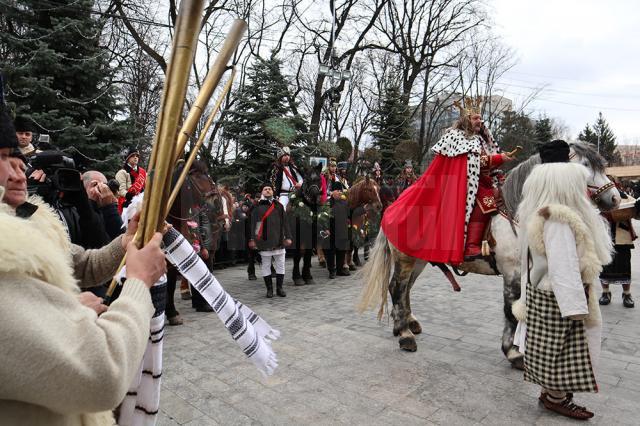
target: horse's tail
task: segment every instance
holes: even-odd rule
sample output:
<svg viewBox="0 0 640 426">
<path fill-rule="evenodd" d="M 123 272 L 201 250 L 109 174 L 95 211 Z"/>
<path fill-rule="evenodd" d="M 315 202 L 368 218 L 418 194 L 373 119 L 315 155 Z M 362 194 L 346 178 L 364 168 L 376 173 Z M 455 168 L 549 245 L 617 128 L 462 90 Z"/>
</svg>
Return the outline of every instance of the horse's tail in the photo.
<svg viewBox="0 0 640 426">
<path fill-rule="evenodd" d="M 386 305 L 393 258 L 390 245 L 382 230 L 380 230 L 371 253 L 369 261 L 365 265 L 362 271 L 363 279 L 365 283 L 357 308 L 358 312 L 362 313 L 366 310 L 374 306 L 379 304 L 378 319 L 381 319 Z"/>
</svg>

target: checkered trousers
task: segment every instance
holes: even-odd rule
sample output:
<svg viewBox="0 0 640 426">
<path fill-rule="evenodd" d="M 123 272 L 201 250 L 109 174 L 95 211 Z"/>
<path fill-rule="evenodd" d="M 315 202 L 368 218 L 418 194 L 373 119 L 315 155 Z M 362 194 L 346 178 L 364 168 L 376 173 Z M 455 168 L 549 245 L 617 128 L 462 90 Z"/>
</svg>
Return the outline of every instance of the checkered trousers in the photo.
<svg viewBox="0 0 640 426">
<path fill-rule="evenodd" d="M 574 392 L 597 392 L 597 386 L 591 364 L 586 334 L 583 321 L 562 318 L 561 313 L 553 292 L 535 289 L 532 284 L 527 283 L 527 324 L 526 347 L 524 360 L 525 366 L 524 380 L 535 383 L 551 390 Z"/>
</svg>

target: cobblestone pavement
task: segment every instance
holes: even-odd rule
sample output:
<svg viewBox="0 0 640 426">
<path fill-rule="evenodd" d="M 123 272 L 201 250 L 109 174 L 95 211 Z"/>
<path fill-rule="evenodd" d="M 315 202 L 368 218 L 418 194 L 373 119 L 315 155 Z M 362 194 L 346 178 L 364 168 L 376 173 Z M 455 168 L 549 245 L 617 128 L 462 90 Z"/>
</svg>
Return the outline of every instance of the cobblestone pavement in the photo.
<svg viewBox="0 0 640 426">
<path fill-rule="evenodd" d="M 500 351 L 500 339 L 503 322 L 501 278 L 469 275 L 460 279 L 462 293 L 454 293 L 440 272 L 430 266 L 418 280 L 412 293 L 412 306 L 425 331 L 417 337 L 418 351 L 414 353 L 401 352 L 388 322 L 378 323 L 373 312 L 358 316 L 354 308 L 361 286 L 358 278 L 346 277 L 330 280 L 314 259 L 313 272 L 317 285 L 294 287 L 288 274 L 285 284 L 287 298 L 266 299 L 263 281 L 247 281 L 243 265 L 214 272 L 229 293 L 252 308 L 283 333 L 281 339 L 273 344 L 280 361 L 275 376 L 264 378 L 235 344 L 214 313 L 195 313 L 188 302 L 178 300 L 178 308 L 186 321 L 182 327 L 167 327 L 164 350 L 164 369 L 159 425 L 312 424 L 421 425 L 441 424 L 452 425 L 574 424 L 574 422 L 549 413 L 537 404 L 539 388 L 523 381 L 522 372 L 512 369 Z M 630 310 L 622 307 L 620 289 L 613 288 L 613 304 L 602 308 L 604 321 L 603 348 L 599 377 L 600 394 L 577 394 L 576 401 L 597 412 L 590 424 L 640 425 L 640 306 Z M 639 253 L 636 249 L 632 264 L 640 265 Z M 633 282 L 640 283 L 637 265 Z"/>
</svg>

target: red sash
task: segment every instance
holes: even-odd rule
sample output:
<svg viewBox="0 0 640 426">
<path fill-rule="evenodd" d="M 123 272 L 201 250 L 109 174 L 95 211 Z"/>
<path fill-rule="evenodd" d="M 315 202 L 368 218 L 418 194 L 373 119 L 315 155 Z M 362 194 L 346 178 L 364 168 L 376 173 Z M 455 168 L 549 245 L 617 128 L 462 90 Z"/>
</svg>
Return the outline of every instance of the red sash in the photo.
<svg viewBox="0 0 640 426">
<path fill-rule="evenodd" d="M 283 165 L 283 170 L 286 175 L 288 178 L 293 184 L 293 186 L 297 185 L 297 181 L 290 172 L 285 165 L 284 167 Z"/>
<path fill-rule="evenodd" d="M 259 228 L 257 233 L 257 237 L 258 239 L 262 238 L 263 230 L 265 222 L 268 217 L 273 211 L 275 209 L 275 205 L 277 201 L 274 200 L 261 219 L 260 227 Z"/>
</svg>

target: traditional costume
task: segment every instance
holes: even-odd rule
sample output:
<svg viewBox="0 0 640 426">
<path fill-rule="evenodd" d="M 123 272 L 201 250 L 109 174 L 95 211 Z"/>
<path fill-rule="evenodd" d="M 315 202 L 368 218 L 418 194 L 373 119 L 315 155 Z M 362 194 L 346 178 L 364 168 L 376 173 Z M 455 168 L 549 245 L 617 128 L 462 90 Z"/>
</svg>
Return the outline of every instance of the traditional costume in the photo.
<svg viewBox="0 0 640 426">
<path fill-rule="evenodd" d="M 136 155 L 139 157 L 139 151 L 133 148 L 128 151 L 123 168 L 116 173 L 115 178 L 119 182 L 118 197 L 118 210 L 121 214 L 123 209 L 129 205 L 133 197 L 144 191 L 146 180 L 146 171 L 138 165 L 132 166 L 128 163 L 129 157 Z"/>
<path fill-rule="evenodd" d="M 566 416 L 583 420 L 594 416 L 592 412 L 573 403 L 573 392 L 598 392 L 595 373 L 599 357 L 602 327 L 600 312 L 596 297 L 595 288 L 602 265 L 609 262 L 611 243 L 604 224 L 586 196 L 586 170 L 579 164 L 547 164 L 550 157 L 564 157 L 568 163 L 569 147 L 564 141 L 554 141 L 541 150 L 542 165 L 536 167 L 525 183 L 523 190 L 524 197 L 518 211 L 521 226 L 521 297 L 513 306 L 513 313 L 519 321 L 514 338 L 514 343 L 524 355 L 525 372 L 524 379 L 542 387 L 540 400 L 547 409 Z M 544 150 L 555 151 L 548 157 Z"/>
<path fill-rule="evenodd" d="M 286 164 L 281 163 L 281 158 L 286 155 L 290 157 L 291 153 L 289 148 L 287 146 L 278 148 L 277 155 L 277 160 L 273 165 L 269 175 L 269 179 L 273 188 L 275 195 L 286 210 L 290 195 L 294 192 L 297 184 L 301 184 L 304 180 L 304 176 L 293 163 L 290 159 Z"/>
<path fill-rule="evenodd" d="M 480 246 L 485 226 L 493 212 L 497 209 L 492 178 L 489 172 L 498 167 L 507 158 L 489 136 L 486 140 L 479 134 L 453 127 L 448 130 L 432 148 L 435 156 L 431 164 L 419 180 L 405 190 L 392 205 L 386 209 L 382 222 L 382 227 L 389 241 L 400 251 L 410 256 L 433 262 L 459 264 L 468 256 L 480 255 Z M 468 117 L 477 113 L 472 107 L 460 112 Z M 465 232 L 467 247 L 465 252 Z"/>
<path fill-rule="evenodd" d="M 396 180 L 396 185 L 398 189 L 398 193 L 400 194 L 410 186 L 414 184 L 418 180 L 413 169 L 412 160 L 406 160 L 402 171 Z"/>
</svg>

